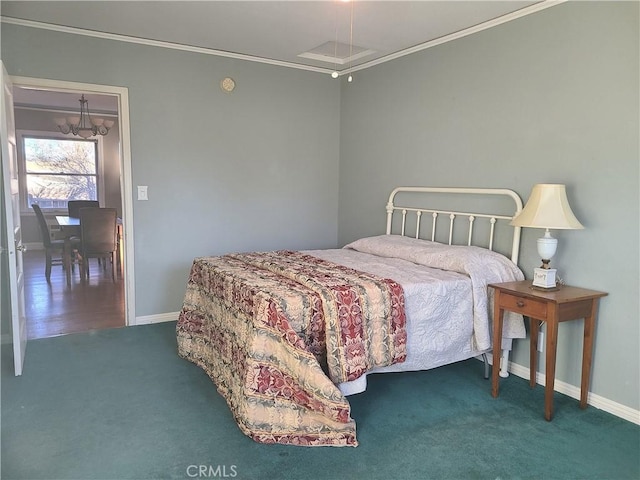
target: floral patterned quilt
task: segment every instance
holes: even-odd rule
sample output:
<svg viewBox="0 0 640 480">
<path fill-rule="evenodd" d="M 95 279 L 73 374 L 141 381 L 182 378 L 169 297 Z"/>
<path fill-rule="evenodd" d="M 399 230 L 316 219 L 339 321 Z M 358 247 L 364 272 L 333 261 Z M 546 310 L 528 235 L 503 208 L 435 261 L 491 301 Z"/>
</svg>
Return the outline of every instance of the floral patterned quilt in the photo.
<svg viewBox="0 0 640 480">
<path fill-rule="evenodd" d="M 177 325 L 178 353 L 203 368 L 226 400 L 241 430 L 258 442 L 309 445 L 356 445 L 355 424 L 350 415 L 350 406 L 335 384 L 356 379 L 370 369 L 402 362 L 406 356 L 406 339 L 404 297 L 402 287 L 394 281 L 335 264 L 301 252 L 280 251 L 274 252 L 238 254 L 196 259 L 192 265 L 183 306 Z"/>
</svg>

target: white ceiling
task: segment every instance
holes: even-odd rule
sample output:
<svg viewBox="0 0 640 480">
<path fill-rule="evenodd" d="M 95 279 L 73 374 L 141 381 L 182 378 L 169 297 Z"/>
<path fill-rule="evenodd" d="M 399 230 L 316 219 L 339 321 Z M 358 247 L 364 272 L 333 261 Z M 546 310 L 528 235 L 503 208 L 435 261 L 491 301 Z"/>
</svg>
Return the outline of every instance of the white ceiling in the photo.
<svg viewBox="0 0 640 480">
<path fill-rule="evenodd" d="M 83 34 L 139 43 L 158 44 L 171 48 L 177 48 L 328 73 L 336 70 L 342 74 L 361 69 L 543 9 L 560 2 L 511 0 L 495 1 L 472 0 L 464 1 L 301 1 L 3 1 L 0 7 L 3 22 L 67 31 Z M 324 46 L 324 60 L 299 55 Z M 354 54 L 361 49 L 372 52 L 357 58 Z M 90 107 L 101 100 L 90 100 Z M 74 108 L 79 100 L 73 97 Z"/>
</svg>

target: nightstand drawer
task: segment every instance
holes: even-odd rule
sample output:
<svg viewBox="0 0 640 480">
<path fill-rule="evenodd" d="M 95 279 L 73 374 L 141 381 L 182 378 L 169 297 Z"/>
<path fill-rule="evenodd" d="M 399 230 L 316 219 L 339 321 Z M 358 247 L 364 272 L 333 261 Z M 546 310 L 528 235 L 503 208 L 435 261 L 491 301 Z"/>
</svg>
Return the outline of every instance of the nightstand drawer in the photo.
<svg viewBox="0 0 640 480">
<path fill-rule="evenodd" d="M 501 307 L 507 310 L 522 314 L 526 316 L 530 316 L 539 319 L 547 319 L 547 303 L 506 293 L 501 293 L 499 302 Z"/>
</svg>

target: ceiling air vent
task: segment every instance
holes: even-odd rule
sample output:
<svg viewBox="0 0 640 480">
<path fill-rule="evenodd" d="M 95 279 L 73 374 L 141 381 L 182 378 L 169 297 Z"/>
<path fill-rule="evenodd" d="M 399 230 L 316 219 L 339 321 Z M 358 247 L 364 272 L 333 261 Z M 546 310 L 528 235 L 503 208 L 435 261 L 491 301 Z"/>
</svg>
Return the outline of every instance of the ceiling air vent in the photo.
<svg viewBox="0 0 640 480">
<path fill-rule="evenodd" d="M 375 53 L 375 51 L 361 47 L 333 41 L 329 41 L 297 56 L 328 63 L 334 65 L 347 65 L 352 63 L 357 60 Z"/>
</svg>

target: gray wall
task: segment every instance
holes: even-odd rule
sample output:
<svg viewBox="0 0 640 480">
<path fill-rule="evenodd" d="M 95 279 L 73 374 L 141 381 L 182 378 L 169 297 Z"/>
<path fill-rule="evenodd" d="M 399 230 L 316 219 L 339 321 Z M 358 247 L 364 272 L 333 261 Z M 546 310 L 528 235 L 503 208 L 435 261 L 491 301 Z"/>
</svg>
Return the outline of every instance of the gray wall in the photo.
<svg viewBox="0 0 640 480">
<path fill-rule="evenodd" d="M 567 283 L 611 292 L 602 302 L 595 349 L 592 390 L 597 394 L 637 410 L 639 406 L 639 239 L 638 3 L 574 2 L 563 4 L 483 32 L 356 73 L 353 84 L 336 82 L 323 75 L 234 60 L 89 38 L 7 25 L 2 25 L 2 57 L 10 74 L 129 87 L 134 185 L 149 185 L 149 202 L 134 202 L 137 316 L 176 311 L 180 307 L 189 266 L 194 256 L 255 249 L 329 247 L 384 230 L 384 204 L 391 189 L 397 185 L 478 186 L 514 188 L 526 201 L 533 183 L 566 182 L 571 204 L 586 230 L 555 232 L 561 244 L 554 263 Z M 579 386 L 581 322 L 561 324 L 557 379 Z M 521 266 L 528 275 L 539 261 L 534 244 L 541 231 L 524 230 Z M 238 87 L 232 95 L 222 94 L 217 83 L 225 76 L 235 77 Z M 518 342 L 513 359 L 528 367 L 527 342 Z"/>
<path fill-rule="evenodd" d="M 553 232 L 559 239 L 558 253 L 552 262 L 566 283 L 611 293 L 601 303 L 594 355 L 592 392 L 638 410 L 640 404 L 639 311 L 639 79 L 638 2 L 570 2 L 443 45 L 356 73 L 352 84 L 342 83 L 341 122 L 339 244 L 384 230 L 384 206 L 389 192 L 397 185 L 500 187 L 515 189 L 525 201 L 535 183 L 566 183 L 573 211 L 585 226 L 585 230 Z M 579 387 L 583 322 L 564 322 L 560 327 L 556 378 Z M 524 228 L 520 266 L 529 278 L 539 262 L 534 242 L 544 231 Z M 513 360 L 528 367 L 528 342 L 518 342 Z"/>
<path fill-rule="evenodd" d="M 149 201 L 134 203 L 136 298 L 136 317 L 177 311 L 181 308 L 188 272 L 194 257 L 235 251 L 284 248 L 295 249 L 333 247 L 337 244 L 339 120 L 339 83 L 324 75 L 230 59 L 72 35 L 2 24 L 2 58 L 10 75 L 122 86 L 129 88 L 133 184 L 149 186 Z M 218 84 L 226 75 L 235 78 L 237 86 L 232 94 L 223 93 Z"/>
</svg>

